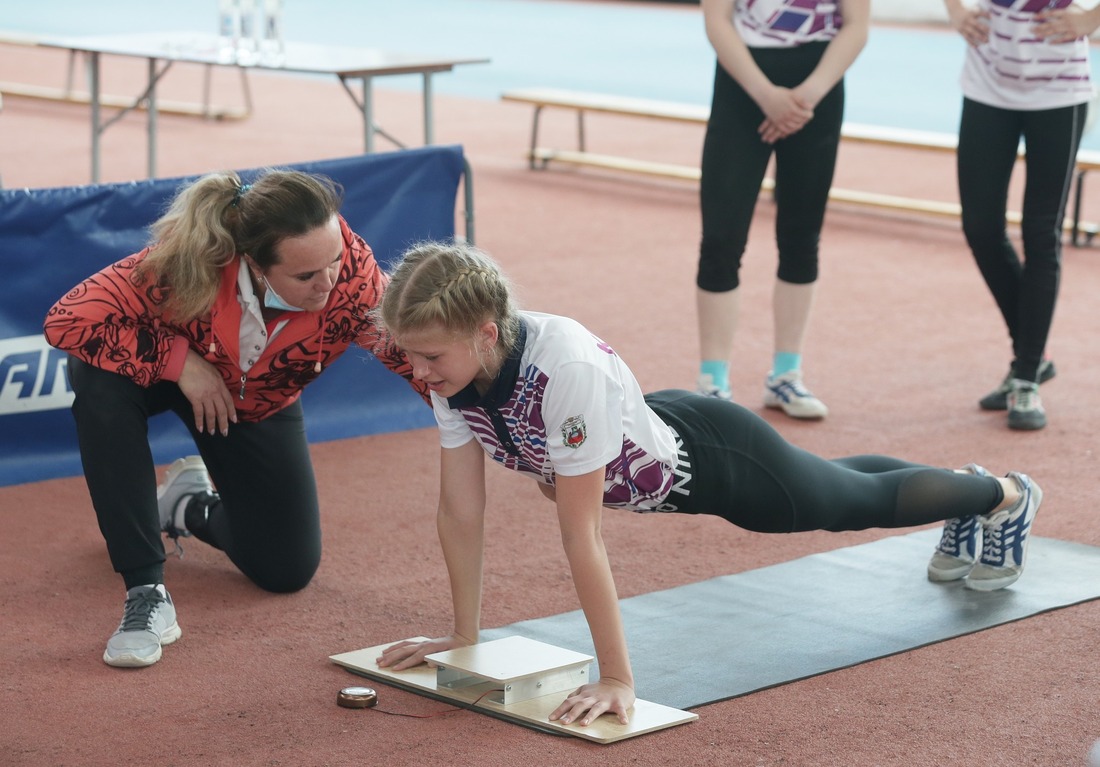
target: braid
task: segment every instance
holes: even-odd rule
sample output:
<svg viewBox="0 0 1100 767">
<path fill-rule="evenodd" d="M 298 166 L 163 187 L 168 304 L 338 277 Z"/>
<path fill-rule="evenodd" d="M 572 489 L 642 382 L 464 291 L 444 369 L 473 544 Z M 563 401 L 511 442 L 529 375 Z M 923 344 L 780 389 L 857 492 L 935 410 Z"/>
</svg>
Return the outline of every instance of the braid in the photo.
<svg viewBox="0 0 1100 767">
<path fill-rule="evenodd" d="M 429 242 L 416 245 L 405 253 L 394 268 L 379 311 L 380 322 L 392 333 L 398 334 L 438 326 L 457 334 L 470 333 L 486 321 L 495 321 L 500 331 L 500 344 L 505 350 L 511 348 L 518 330 L 518 320 L 512 299 L 510 286 L 498 267 L 486 254 L 466 244 Z"/>
</svg>

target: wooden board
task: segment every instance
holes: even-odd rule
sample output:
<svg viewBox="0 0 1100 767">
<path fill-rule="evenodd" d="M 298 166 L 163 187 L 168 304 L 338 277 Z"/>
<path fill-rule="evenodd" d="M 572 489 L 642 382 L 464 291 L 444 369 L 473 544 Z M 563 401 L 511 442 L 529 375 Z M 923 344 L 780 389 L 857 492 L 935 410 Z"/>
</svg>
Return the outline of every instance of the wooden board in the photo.
<svg viewBox="0 0 1100 767">
<path fill-rule="evenodd" d="M 603 744 L 610 743 L 697 720 L 696 714 L 638 699 L 630 712 L 628 724 L 622 725 L 613 716 L 603 715 L 587 727 L 550 721 L 548 717 L 564 698 L 566 694 L 560 692 L 505 705 L 494 697 L 493 693 L 501 689 L 499 681 L 492 681 L 456 688 L 437 686 L 437 669 L 425 664 L 400 672 L 378 667 L 375 661 L 384 649 L 397 642 L 389 642 L 385 644 L 330 656 L 330 660 L 357 674 L 401 688 L 460 705 L 502 719 L 556 734 L 572 736 Z M 548 667 L 559 664 L 563 660 L 584 657 L 570 651 L 535 642 L 556 652 L 548 652 L 546 657 L 506 658 L 507 673 Z M 500 665 L 487 656 L 470 653 L 465 656 L 478 670 L 497 669 Z M 415 637 L 408 641 L 423 641 L 424 637 Z M 512 650 L 519 645 L 508 645 Z"/>
</svg>

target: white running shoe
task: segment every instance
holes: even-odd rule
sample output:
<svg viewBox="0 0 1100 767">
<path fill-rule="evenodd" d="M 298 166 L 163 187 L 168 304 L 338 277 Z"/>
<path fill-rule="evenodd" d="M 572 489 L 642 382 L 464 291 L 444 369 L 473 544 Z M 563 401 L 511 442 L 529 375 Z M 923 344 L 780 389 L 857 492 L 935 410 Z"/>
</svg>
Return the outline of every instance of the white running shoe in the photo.
<svg viewBox="0 0 1100 767">
<path fill-rule="evenodd" d="M 722 389 L 714 384 L 714 380 L 712 374 L 700 374 L 697 380 L 696 391 L 700 395 L 729 401 L 733 399 L 730 389 Z"/>
<path fill-rule="evenodd" d="M 801 370 L 793 370 L 778 376 L 768 375 L 763 403 L 769 408 L 781 409 L 789 416 L 800 419 L 822 419 L 828 415 L 828 407 L 803 386 Z"/>
<path fill-rule="evenodd" d="M 122 620 L 117 630 L 109 639 L 103 657 L 104 662 L 114 667 L 142 667 L 154 664 L 161 658 L 163 645 L 170 644 L 180 638 L 182 633 L 176 620 L 176 613 L 170 596 L 163 585 L 136 586 L 128 590 Z"/>
<path fill-rule="evenodd" d="M 161 484 L 156 488 L 161 529 L 171 537 L 189 536 L 184 520 L 187 504 L 194 495 L 202 492 L 213 493 L 213 486 L 201 456 L 190 456 L 185 458 L 180 458 L 170 465 Z"/>
</svg>

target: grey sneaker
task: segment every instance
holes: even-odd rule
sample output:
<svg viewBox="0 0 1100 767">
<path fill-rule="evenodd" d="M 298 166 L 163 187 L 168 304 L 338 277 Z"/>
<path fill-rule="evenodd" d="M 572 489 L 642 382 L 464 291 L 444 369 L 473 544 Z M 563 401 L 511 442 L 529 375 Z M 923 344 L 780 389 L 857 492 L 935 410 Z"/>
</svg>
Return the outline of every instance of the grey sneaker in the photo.
<svg viewBox="0 0 1100 767">
<path fill-rule="evenodd" d="M 729 401 L 733 399 L 730 389 L 722 389 L 714 384 L 713 376 L 709 374 L 700 374 L 697 380 L 696 391 L 700 395 Z"/>
<path fill-rule="evenodd" d="M 970 516 L 946 520 L 940 541 L 927 566 L 927 577 L 932 582 L 947 582 L 959 580 L 968 575 L 978 559 L 982 537 L 982 527 L 978 516 Z M 973 463 L 967 465 L 964 470 L 976 476 L 987 477 L 991 476 L 984 468 Z"/>
<path fill-rule="evenodd" d="M 981 558 L 966 577 L 965 586 L 973 590 L 990 591 L 1004 588 L 1015 582 L 1021 575 L 1025 564 L 1028 540 L 1032 523 L 1042 501 L 1043 493 L 1038 484 L 1022 473 L 1010 472 L 1008 476 L 1014 480 L 1021 491 L 1021 499 L 1010 508 L 980 518 L 983 529 L 983 546 Z"/>
<path fill-rule="evenodd" d="M 118 628 L 108 641 L 103 657 L 104 662 L 114 667 L 142 667 L 154 664 L 161 658 L 163 645 L 170 644 L 180 638 L 182 633 L 176 621 L 176 613 L 170 596 L 162 585 L 136 586 L 128 590 L 122 620 Z"/>
<path fill-rule="evenodd" d="M 212 484 L 204 463 L 200 456 L 191 456 L 174 461 L 166 472 L 164 480 L 157 488 L 158 507 L 161 529 L 172 538 L 190 535 L 185 525 L 185 511 L 191 498 L 200 493 L 213 493 Z"/>
<path fill-rule="evenodd" d="M 1007 399 L 1011 388 L 1011 382 L 1014 377 L 1014 370 L 1010 368 L 1009 372 L 999 386 L 979 400 L 980 408 L 986 410 L 999 411 L 1008 409 Z M 1056 374 L 1054 363 L 1050 360 L 1044 359 L 1040 364 L 1038 371 L 1040 384 L 1052 379 Z"/>
<path fill-rule="evenodd" d="M 1007 422 L 1010 429 L 1019 430 L 1036 430 L 1044 428 L 1048 422 L 1042 405 L 1039 393 L 1039 384 L 1018 379 L 1012 379 L 1010 391 L 1007 398 L 1008 404 Z"/>
<path fill-rule="evenodd" d="M 828 413 L 828 407 L 803 386 L 801 370 L 793 370 L 778 376 L 769 375 L 766 381 L 764 403 L 766 407 L 781 409 L 789 416 L 801 419 L 823 419 Z"/>
</svg>

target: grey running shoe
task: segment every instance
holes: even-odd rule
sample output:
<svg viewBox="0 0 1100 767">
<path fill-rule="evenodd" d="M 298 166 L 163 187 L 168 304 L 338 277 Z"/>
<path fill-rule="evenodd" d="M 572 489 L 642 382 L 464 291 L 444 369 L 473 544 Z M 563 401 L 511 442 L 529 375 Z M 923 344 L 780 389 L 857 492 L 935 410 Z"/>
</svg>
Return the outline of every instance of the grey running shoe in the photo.
<svg viewBox="0 0 1100 767">
<path fill-rule="evenodd" d="M 1047 423 L 1046 415 L 1042 405 L 1039 393 L 1039 384 L 1014 378 L 1011 382 L 1011 389 L 1008 395 L 1008 407 L 1007 422 L 1010 429 L 1019 430 L 1036 430 L 1044 428 Z"/>
<path fill-rule="evenodd" d="M 1007 401 L 1008 395 L 1011 389 L 1011 382 L 1014 377 L 1014 370 L 1010 369 L 1008 373 L 1000 385 L 980 400 L 979 405 L 981 409 L 997 411 L 1006 410 L 1008 406 Z M 1040 364 L 1038 371 L 1040 384 L 1052 379 L 1057 374 L 1053 361 L 1044 359 Z"/>
<path fill-rule="evenodd" d="M 722 389 L 714 384 L 713 376 L 709 374 L 700 374 L 697 380 L 696 391 L 700 395 L 729 401 L 733 399 L 730 389 Z"/>
<path fill-rule="evenodd" d="M 185 512 L 190 499 L 200 493 L 213 493 L 210 477 L 200 456 L 190 456 L 175 461 L 166 472 L 164 480 L 157 488 L 158 507 L 161 529 L 172 538 L 190 535 L 185 524 Z"/>
<path fill-rule="evenodd" d="M 978 516 L 968 516 L 946 520 L 941 538 L 927 566 L 927 575 L 929 580 L 935 582 L 948 582 L 962 579 L 970 572 L 978 558 L 982 537 L 982 527 Z M 964 470 L 976 476 L 987 477 L 991 476 L 984 468 L 973 463 L 967 465 Z"/>
<path fill-rule="evenodd" d="M 176 613 L 170 596 L 162 585 L 136 586 L 128 590 L 122 620 L 118 628 L 108 641 L 103 657 L 104 662 L 114 667 L 142 667 L 154 664 L 162 657 L 162 645 L 170 644 L 180 638 L 182 633 L 176 621 Z"/>
<path fill-rule="evenodd" d="M 823 419 L 828 413 L 828 407 L 803 386 L 801 370 L 793 370 L 778 376 L 769 375 L 766 381 L 764 403 L 766 407 L 781 409 L 789 416 L 801 419 Z"/>
<path fill-rule="evenodd" d="M 965 585 L 972 590 L 991 591 L 1004 588 L 1015 582 L 1021 575 L 1025 564 L 1028 540 L 1033 520 L 1042 501 L 1043 493 L 1038 484 L 1022 473 L 1010 472 L 1008 476 L 1015 481 L 1021 492 L 1021 499 L 1010 508 L 980 518 L 983 529 L 983 545 L 981 558 L 966 578 Z"/>
</svg>

